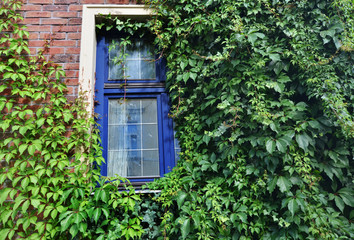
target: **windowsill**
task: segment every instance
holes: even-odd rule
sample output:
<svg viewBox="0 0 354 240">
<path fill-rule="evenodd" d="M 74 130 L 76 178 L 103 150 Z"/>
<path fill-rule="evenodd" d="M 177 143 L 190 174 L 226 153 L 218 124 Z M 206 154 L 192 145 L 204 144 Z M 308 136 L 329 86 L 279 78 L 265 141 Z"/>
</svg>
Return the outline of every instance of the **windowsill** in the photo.
<svg viewBox="0 0 354 240">
<path fill-rule="evenodd" d="M 130 182 L 130 185 L 134 187 L 135 189 L 135 193 L 149 194 L 152 193 L 159 193 L 162 191 L 160 190 L 143 189 L 142 190 L 142 186 L 146 184 L 146 182 Z M 123 187 L 123 186 L 128 184 L 125 183 L 121 183 L 123 184 L 119 184 Z M 120 189 L 122 190 L 118 190 L 121 191 L 125 191 L 124 189 Z"/>
</svg>

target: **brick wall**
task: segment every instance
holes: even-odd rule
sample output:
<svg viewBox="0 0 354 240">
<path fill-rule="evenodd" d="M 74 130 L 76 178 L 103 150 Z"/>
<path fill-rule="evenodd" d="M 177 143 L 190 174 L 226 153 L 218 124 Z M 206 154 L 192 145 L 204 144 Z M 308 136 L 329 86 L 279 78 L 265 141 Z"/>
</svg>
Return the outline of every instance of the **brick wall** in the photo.
<svg viewBox="0 0 354 240">
<path fill-rule="evenodd" d="M 50 60 L 61 65 L 66 72 L 66 83 L 68 86 L 68 98 L 72 100 L 78 95 L 78 83 L 81 33 L 82 7 L 83 4 L 136 4 L 136 0 L 23 0 L 24 3 L 22 9 L 24 19 L 23 23 L 28 26 L 29 36 L 29 45 L 31 54 L 36 54 L 39 49 L 44 45 L 45 41 L 50 41 L 51 47 L 47 55 Z"/>
</svg>

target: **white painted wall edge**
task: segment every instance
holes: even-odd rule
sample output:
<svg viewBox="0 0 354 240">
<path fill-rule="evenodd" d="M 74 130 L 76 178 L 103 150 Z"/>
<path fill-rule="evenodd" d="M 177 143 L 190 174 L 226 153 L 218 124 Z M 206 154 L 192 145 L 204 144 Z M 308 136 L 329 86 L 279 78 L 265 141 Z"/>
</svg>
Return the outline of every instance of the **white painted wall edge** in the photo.
<svg viewBox="0 0 354 240">
<path fill-rule="evenodd" d="M 96 21 L 96 17 L 102 15 L 122 16 L 135 18 L 133 16 L 145 17 L 147 18 L 152 15 L 152 10 L 143 5 L 97 5 L 91 4 L 89 5 L 84 5 L 83 4 L 81 37 L 80 52 L 79 81 L 79 92 L 83 93 L 88 103 L 87 110 L 92 114 L 94 110 L 94 92 L 95 88 L 96 56 L 96 49 L 97 43 L 95 29 Z"/>
</svg>

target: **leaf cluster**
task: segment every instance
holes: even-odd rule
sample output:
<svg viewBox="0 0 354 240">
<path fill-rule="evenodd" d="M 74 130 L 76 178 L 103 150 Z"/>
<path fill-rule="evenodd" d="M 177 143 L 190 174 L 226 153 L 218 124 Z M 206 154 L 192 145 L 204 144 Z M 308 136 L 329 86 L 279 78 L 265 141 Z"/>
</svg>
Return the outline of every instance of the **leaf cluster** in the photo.
<svg viewBox="0 0 354 240">
<path fill-rule="evenodd" d="M 169 210 L 165 212 L 161 225 L 161 239 L 353 239 L 353 144 L 353 54 L 349 47 L 353 41 L 350 9 L 354 6 L 348 2 L 341 4 L 336 1 L 296 1 L 268 0 L 248 1 L 244 0 L 230 1 L 225 0 L 211 1 L 194 0 L 164 1 L 153 0 L 149 1 L 156 14 L 151 21 L 152 30 L 156 35 L 156 43 L 163 51 L 168 67 L 167 83 L 173 107 L 172 113 L 176 126 L 176 133 L 182 149 L 178 166 L 169 175 L 149 186 L 155 189 L 162 189 L 161 195 L 155 199 Z"/>
<path fill-rule="evenodd" d="M 94 118 L 88 114 L 85 100 L 81 95 L 72 103 L 66 97 L 67 88 L 64 83 L 65 73 L 59 66 L 46 60 L 45 53 L 50 46 L 47 42 L 36 56 L 30 56 L 27 38 L 29 33 L 17 22 L 23 19 L 17 11 L 22 3 L 15 0 L 4 0 L 0 8 L 0 118 L 0 221 L 0 239 L 108 239 L 135 239 L 142 235 L 141 218 L 138 213 L 136 204 L 139 200 L 139 196 L 135 194 L 134 189 L 121 187 L 127 180 L 122 178 L 101 179 L 98 166 L 104 161 L 101 150 L 99 134 L 95 126 Z"/>
</svg>

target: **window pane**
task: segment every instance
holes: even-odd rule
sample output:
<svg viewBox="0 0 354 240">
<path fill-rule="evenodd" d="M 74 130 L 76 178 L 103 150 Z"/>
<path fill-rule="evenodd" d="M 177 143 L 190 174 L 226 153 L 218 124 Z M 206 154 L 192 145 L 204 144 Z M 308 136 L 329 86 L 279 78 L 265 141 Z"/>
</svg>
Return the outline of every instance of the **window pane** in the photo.
<svg viewBox="0 0 354 240">
<path fill-rule="evenodd" d="M 142 115 L 143 123 L 157 123 L 157 109 L 156 100 L 154 99 L 144 99 L 142 102 Z"/>
<path fill-rule="evenodd" d="M 143 125 L 143 131 L 142 133 L 144 137 L 143 138 L 143 144 L 142 144 L 144 149 L 157 149 L 158 147 L 157 124 L 153 124 L 149 125 Z"/>
<path fill-rule="evenodd" d="M 123 115 L 127 123 L 140 123 L 141 121 L 141 113 L 140 108 L 141 108 L 140 104 L 140 100 L 128 100 L 126 99 L 124 104 L 126 105 L 126 110 Z"/>
<path fill-rule="evenodd" d="M 116 100 L 110 100 L 109 103 L 109 123 L 110 125 L 115 124 L 122 124 L 126 122 L 125 119 L 126 119 L 124 115 L 123 117 L 123 99 L 118 99 Z"/>
<path fill-rule="evenodd" d="M 154 47 L 150 42 L 139 39 L 131 39 L 132 45 L 129 45 L 124 48 L 120 46 L 117 40 L 113 41 L 113 39 L 110 44 L 109 59 L 109 75 L 108 80 L 125 79 L 137 79 L 152 80 L 156 78 L 155 60 L 154 53 Z M 116 47 L 111 47 L 114 45 Z"/>
<path fill-rule="evenodd" d="M 126 60 L 125 73 L 125 77 L 128 79 L 141 79 L 141 73 L 139 68 L 141 67 L 139 65 L 140 61 L 138 60 Z"/>
<path fill-rule="evenodd" d="M 108 149 L 111 150 L 116 150 L 123 149 L 124 147 L 124 126 L 116 126 L 112 125 L 114 126 L 110 126 L 110 130 L 108 133 Z"/>
<path fill-rule="evenodd" d="M 141 62 L 140 60 L 141 74 L 141 78 L 144 79 L 151 79 L 155 78 L 155 62 L 153 61 L 146 60 L 142 60 Z"/>
<path fill-rule="evenodd" d="M 142 163 L 141 155 L 141 151 L 129 151 L 128 154 L 128 166 L 127 177 L 138 176 L 142 176 L 142 166 L 141 161 Z"/>
<path fill-rule="evenodd" d="M 108 160 L 107 165 L 108 171 L 108 176 L 113 176 L 117 174 L 124 177 L 134 177 L 155 176 L 159 174 L 159 158 L 158 135 L 157 110 L 157 99 L 110 99 L 108 102 L 109 106 L 108 121 Z"/>
<path fill-rule="evenodd" d="M 158 151 L 156 150 L 146 150 L 144 151 L 143 152 L 143 172 L 144 176 L 154 176 L 159 175 L 159 160 Z"/>
</svg>

